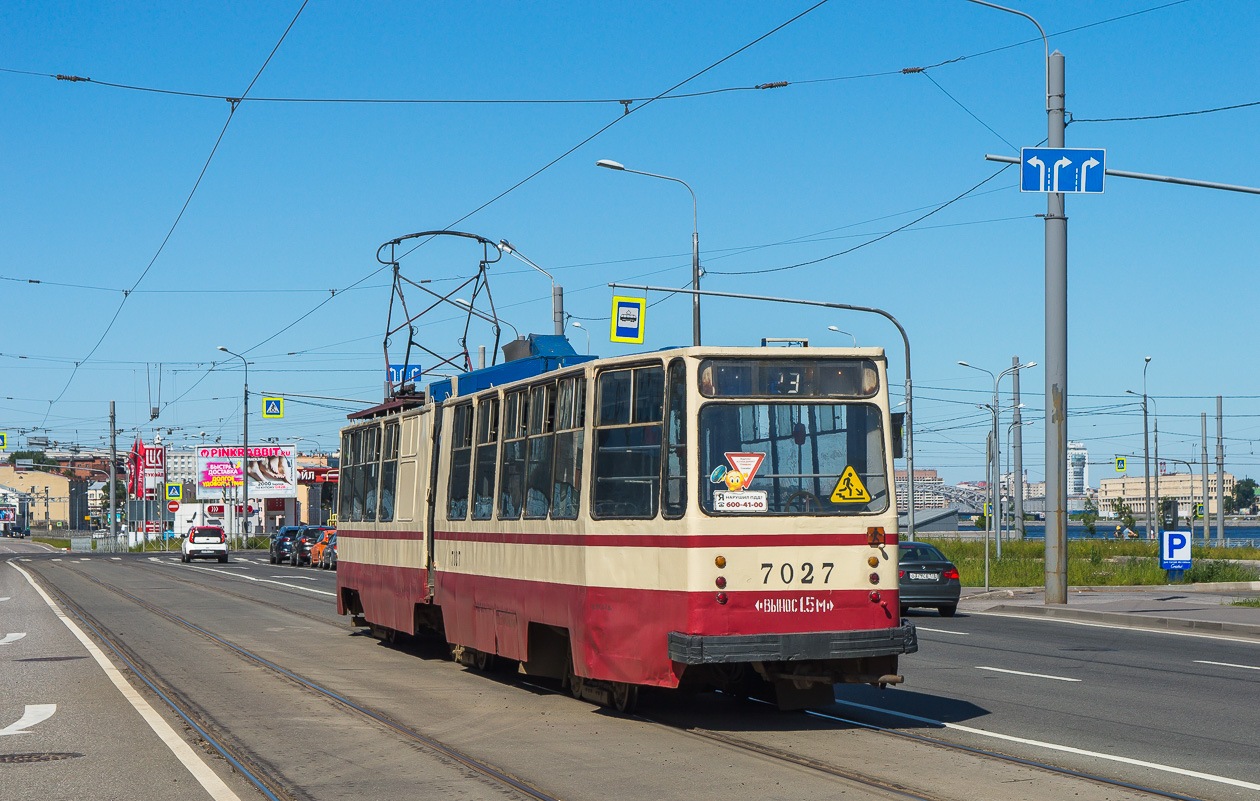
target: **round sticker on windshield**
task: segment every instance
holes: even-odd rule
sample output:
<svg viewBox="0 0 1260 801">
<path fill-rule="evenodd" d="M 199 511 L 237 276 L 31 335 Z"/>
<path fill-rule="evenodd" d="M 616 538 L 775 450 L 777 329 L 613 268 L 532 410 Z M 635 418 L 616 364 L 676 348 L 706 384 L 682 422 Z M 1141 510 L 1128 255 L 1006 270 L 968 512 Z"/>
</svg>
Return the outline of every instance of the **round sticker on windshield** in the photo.
<svg viewBox="0 0 1260 801">
<path fill-rule="evenodd" d="M 723 465 L 718 465 L 712 472 L 710 476 L 710 481 L 715 484 L 724 483 L 724 478 L 727 472 L 727 467 Z"/>
</svg>

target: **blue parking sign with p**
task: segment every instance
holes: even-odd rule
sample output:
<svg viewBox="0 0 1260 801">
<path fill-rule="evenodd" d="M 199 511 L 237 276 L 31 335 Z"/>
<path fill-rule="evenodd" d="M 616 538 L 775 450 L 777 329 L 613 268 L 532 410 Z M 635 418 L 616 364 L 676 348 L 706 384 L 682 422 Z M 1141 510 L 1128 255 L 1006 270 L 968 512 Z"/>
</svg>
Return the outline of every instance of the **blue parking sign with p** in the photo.
<svg viewBox="0 0 1260 801">
<path fill-rule="evenodd" d="M 644 298 L 614 297 L 613 302 L 610 339 L 614 342 L 631 343 L 642 343 L 644 339 L 644 326 L 646 302 Z"/>
<path fill-rule="evenodd" d="M 1167 570 L 1185 570 L 1191 568 L 1191 533 L 1182 531 L 1162 531 L 1161 535 L 1160 550 L 1160 568 Z"/>
</svg>

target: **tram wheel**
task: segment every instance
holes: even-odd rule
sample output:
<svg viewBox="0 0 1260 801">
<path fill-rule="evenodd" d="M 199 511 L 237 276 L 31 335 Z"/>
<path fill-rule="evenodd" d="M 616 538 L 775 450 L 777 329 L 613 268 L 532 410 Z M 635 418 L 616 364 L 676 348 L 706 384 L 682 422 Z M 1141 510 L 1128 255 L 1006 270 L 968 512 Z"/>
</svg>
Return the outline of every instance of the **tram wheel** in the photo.
<svg viewBox="0 0 1260 801">
<path fill-rule="evenodd" d="M 584 678 L 572 672 L 569 678 L 569 688 L 571 693 L 574 698 L 579 700 L 583 699 L 584 694 L 585 682 Z"/>
<path fill-rule="evenodd" d="M 495 657 L 483 651 L 475 651 L 474 665 L 477 670 L 482 672 L 486 672 L 494 668 Z"/>
<path fill-rule="evenodd" d="M 616 682 L 612 684 L 612 705 L 619 713 L 628 714 L 634 711 L 638 704 L 639 686 L 628 683 Z"/>
</svg>

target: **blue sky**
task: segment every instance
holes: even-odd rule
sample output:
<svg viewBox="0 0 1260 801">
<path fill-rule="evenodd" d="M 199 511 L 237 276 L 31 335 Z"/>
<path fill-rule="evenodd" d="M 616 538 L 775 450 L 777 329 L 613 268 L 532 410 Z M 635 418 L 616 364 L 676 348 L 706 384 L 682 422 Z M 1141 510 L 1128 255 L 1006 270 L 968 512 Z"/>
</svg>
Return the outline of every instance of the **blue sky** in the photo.
<svg viewBox="0 0 1260 801">
<path fill-rule="evenodd" d="M 265 61 L 301 3 L 205 4 L 8 3 L 0 14 L 1 194 L 0 431 L 27 431 L 96 446 L 106 434 L 108 399 L 118 401 L 119 425 L 185 443 L 200 433 L 235 441 L 241 419 L 241 369 L 214 347 L 249 352 L 251 390 L 378 400 L 389 283 L 373 256 L 381 243 L 409 232 L 449 227 L 511 242 L 565 286 L 567 310 L 590 324 L 594 353 L 629 353 L 606 339 L 611 280 L 681 285 L 690 277 L 691 197 L 677 184 L 595 168 L 597 158 L 684 179 L 696 190 L 705 288 L 882 306 L 903 321 L 914 348 L 917 466 L 940 469 L 948 481 L 981 478 L 992 381 L 957 360 L 1000 371 L 1018 357 L 1043 363 L 1043 196 L 1019 193 L 1014 166 L 951 205 L 886 239 L 810 266 L 761 275 L 737 274 L 828 257 L 904 225 L 998 172 L 985 153 L 1012 154 L 1045 138 L 1043 47 L 1029 21 L 958 0 L 887 3 L 832 0 L 678 89 L 676 93 L 734 90 L 623 107 L 616 99 L 653 97 L 780 26 L 811 3 L 583 3 L 345 4 L 311 0 L 248 95 L 252 98 L 483 100 L 610 100 L 604 103 L 241 103 L 180 222 L 155 259 L 230 113 L 227 101 L 108 87 L 96 82 L 238 97 Z M 1143 356 L 1153 356 L 1146 381 L 1160 413 L 1160 455 L 1197 460 L 1199 417 L 1225 395 L 1227 470 L 1256 475 L 1260 406 L 1252 354 L 1259 197 L 1109 177 L 1104 196 L 1069 197 L 1069 438 L 1088 443 L 1095 486 L 1114 454 L 1141 453 L 1141 408 L 1125 390 L 1141 391 Z M 1107 148 L 1110 168 L 1260 186 L 1256 107 L 1155 121 L 1085 122 L 1199 110 L 1260 100 L 1260 9 L 1248 2 L 1018 2 L 1051 33 L 1109 21 L 1050 38 L 1067 59 L 1068 146 Z M 828 324 L 889 350 L 894 385 L 901 384 L 902 347 L 894 329 L 874 316 L 709 299 L 702 304 L 706 344 L 751 344 L 768 335 L 844 344 Z M 542 276 L 509 258 L 489 268 L 500 315 L 524 331 L 550 332 L 549 284 Z M 251 440 L 270 436 L 333 448 L 348 403 L 288 404 L 282 423 L 251 412 Z M 451 237 L 431 241 L 402 261 L 403 274 L 444 291 L 477 269 L 480 247 Z M 689 300 L 676 296 L 649 308 L 646 349 L 690 342 Z M 1043 475 L 1043 372 L 1025 373 L 1026 465 L 1034 481 Z M 426 347 L 452 354 L 463 323 L 446 313 L 419 331 Z M 606 131 L 498 200 L 466 216 L 614 121 Z M 89 360 L 124 295 L 145 274 Z M 468 344 L 489 344 L 490 332 L 474 325 Z M 54 81 L 51 73 L 90 77 L 93 82 Z"/>
</svg>

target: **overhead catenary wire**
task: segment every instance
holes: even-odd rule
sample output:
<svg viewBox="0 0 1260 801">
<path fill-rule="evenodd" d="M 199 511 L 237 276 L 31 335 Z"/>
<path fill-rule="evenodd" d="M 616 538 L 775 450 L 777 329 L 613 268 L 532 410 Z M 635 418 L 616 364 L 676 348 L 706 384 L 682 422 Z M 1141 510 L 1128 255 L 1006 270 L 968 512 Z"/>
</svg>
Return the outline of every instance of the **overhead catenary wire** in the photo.
<svg viewBox="0 0 1260 801">
<path fill-rule="evenodd" d="M 48 412 L 62 398 L 74 379 L 81 364 L 90 360 L 115 324 L 129 297 L 149 273 L 166 246 L 183 217 L 199 187 L 231 123 L 239 104 L 239 100 L 232 103 L 227 117 L 193 185 L 175 218 L 149 262 L 122 299 L 106 327 L 89 352 L 82 360 L 76 362 L 64 385 L 56 397 L 50 401 Z M 301 5 L 241 96 L 246 97 L 268 65 L 310 0 L 303 0 Z"/>
</svg>

